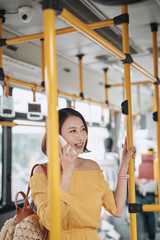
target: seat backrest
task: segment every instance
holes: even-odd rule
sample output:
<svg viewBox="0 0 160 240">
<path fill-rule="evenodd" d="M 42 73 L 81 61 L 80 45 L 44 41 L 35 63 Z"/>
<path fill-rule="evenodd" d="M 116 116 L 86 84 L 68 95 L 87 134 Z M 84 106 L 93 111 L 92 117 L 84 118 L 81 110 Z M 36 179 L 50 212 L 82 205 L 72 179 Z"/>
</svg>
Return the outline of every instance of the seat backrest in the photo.
<svg viewBox="0 0 160 240">
<path fill-rule="evenodd" d="M 145 178 L 149 180 L 152 179 L 154 179 L 153 161 L 153 155 L 142 155 L 142 162 L 139 166 L 139 178 Z"/>
<path fill-rule="evenodd" d="M 139 178 L 145 178 L 149 180 L 152 179 L 154 179 L 153 164 L 154 163 L 141 163 L 139 166 Z"/>
<path fill-rule="evenodd" d="M 150 155 L 142 155 L 142 163 L 147 162 L 152 162 L 153 164 L 153 155 L 152 154 Z"/>
</svg>

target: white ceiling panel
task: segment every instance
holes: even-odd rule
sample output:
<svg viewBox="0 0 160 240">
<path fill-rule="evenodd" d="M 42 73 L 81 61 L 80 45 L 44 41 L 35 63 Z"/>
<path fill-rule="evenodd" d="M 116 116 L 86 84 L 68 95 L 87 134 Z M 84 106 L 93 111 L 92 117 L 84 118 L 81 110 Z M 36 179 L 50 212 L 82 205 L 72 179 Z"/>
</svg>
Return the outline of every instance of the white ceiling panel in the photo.
<svg viewBox="0 0 160 240">
<path fill-rule="evenodd" d="M 58 36 L 56 38 L 57 67 L 58 71 L 58 88 L 63 91 L 71 93 L 79 94 L 78 71 L 78 59 L 75 55 L 82 53 L 86 56 L 83 57 L 83 67 L 84 89 L 85 96 L 95 100 L 104 101 L 104 77 L 103 68 L 108 67 L 108 80 L 109 84 L 119 83 L 123 83 L 123 64 L 107 51 L 85 36 L 81 33 L 77 32 Z M 150 27 L 150 23 L 156 22 L 160 26 L 160 7 L 156 0 L 147 0 L 139 3 L 129 5 L 128 8 L 130 21 L 129 25 L 130 47 L 137 53 L 132 56 L 135 61 L 153 75 L 153 57 L 149 50 L 152 48 L 152 35 Z M 43 32 L 43 14 L 40 0 L 0 0 L 0 9 L 6 9 L 5 19 L 7 19 L 3 25 L 3 38 L 11 38 L 31 34 L 39 33 Z M 5 71 L 16 78 L 26 81 L 34 81 L 40 84 L 41 80 L 41 72 L 40 68 L 41 64 L 40 41 L 35 40 L 28 42 L 13 45 L 17 47 L 17 51 L 12 51 L 5 46 L 3 48 Z M 86 22 L 91 22 L 91 17 L 94 19 L 109 19 L 121 14 L 121 6 L 106 6 L 98 4 L 90 0 L 77 0 L 76 2 L 72 0 L 65 0 L 63 4 L 78 15 L 79 10 L 78 6 L 85 10 L 79 15 Z M 141 90 L 141 105 L 143 111 L 150 110 L 151 106 L 150 97 L 152 93 L 153 89 L 149 86 L 140 86 Z M 123 90 L 121 87 L 109 89 L 109 101 L 113 104 L 120 106 L 121 101 L 123 101 Z M 113 39 L 107 28 L 101 29 L 102 33 L 115 44 L 120 41 L 122 37 L 121 30 L 121 26 L 110 26 L 108 29 L 112 30 L 116 37 Z M 28 6 L 32 8 L 32 17 L 29 23 L 22 22 L 17 9 L 24 6 Z M 133 82 L 138 81 L 144 81 L 148 80 L 144 75 L 131 68 L 131 79 Z M 132 93 L 133 109 L 138 108 L 137 97 L 137 88 L 132 86 Z M 64 28 L 70 26 L 65 22 L 56 16 L 56 29 Z M 12 65 L 11 61 L 5 59 L 5 56 L 21 61 Z M 26 73 L 23 68 L 19 68 L 20 62 L 26 63 Z M 160 49 L 160 35 L 158 31 L 158 46 Z M 31 71 L 27 67 L 31 65 L 35 66 Z M 70 73 L 64 71 L 64 68 L 70 68 Z M 160 60 L 159 65 L 160 68 Z"/>
</svg>

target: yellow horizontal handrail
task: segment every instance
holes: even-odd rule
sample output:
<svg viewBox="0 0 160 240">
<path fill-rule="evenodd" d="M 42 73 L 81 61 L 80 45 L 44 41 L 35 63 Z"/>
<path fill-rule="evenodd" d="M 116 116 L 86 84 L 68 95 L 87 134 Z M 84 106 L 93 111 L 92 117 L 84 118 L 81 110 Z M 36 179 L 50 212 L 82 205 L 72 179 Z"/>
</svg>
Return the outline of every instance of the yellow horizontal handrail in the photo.
<svg viewBox="0 0 160 240">
<path fill-rule="evenodd" d="M 6 45 L 9 45 L 23 42 L 30 41 L 38 39 L 44 38 L 44 33 L 36 33 L 38 34 L 34 34 L 23 36 L 18 37 L 14 38 L 6 39 Z"/>
<path fill-rule="evenodd" d="M 146 212 L 160 212 L 160 205 L 143 205 L 143 211 Z"/>
<path fill-rule="evenodd" d="M 84 100 L 82 101 L 92 103 L 106 107 L 109 107 L 107 108 L 112 109 L 117 111 L 121 111 L 121 108 L 117 106 L 110 104 L 104 103 L 106 102 L 98 101 L 94 100 L 90 98 L 83 98 L 74 94 L 64 93 L 66 92 L 60 91 L 58 89 L 58 95 L 63 96 L 65 96 L 75 100 Z"/>
<path fill-rule="evenodd" d="M 20 80 L 13 78 L 12 79 L 9 75 L 5 74 L 5 79 L 10 83 L 23 86 L 31 88 L 35 88 L 36 86 L 36 90 L 44 91 L 44 87 L 40 85 L 38 85 L 35 83 L 30 83 Z"/>
<path fill-rule="evenodd" d="M 121 111 L 121 108 L 112 104 L 108 104 L 102 101 L 92 100 L 94 99 L 88 98 L 82 98 L 82 97 L 75 94 L 72 94 L 68 93 L 58 90 L 57 89 L 58 95 L 66 97 L 77 100 L 82 100 L 87 102 L 96 104 L 101 106 L 108 107 L 110 109 L 117 111 Z M 9 83 L 15 84 L 18 85 L 25 86 L 31 88 L 35 88 L 36 85 L 36 90 L 44 91 L 46 89 L 43 86 L 35 84 L 36 83 L 30 83 L 20 80 L 12 78 L 10 76 L 6 74 L 5 77 Z M 137 114 L 137 112 L 134 112 L 134 114 Z"/>
<path fill-rule="evenodd" d="M 97 22 L 93 23 L 85 24 L 65 9 L 63 9 L 62 14 L 59 16 L 70 24 L 74 26 L 75 27 L 70 27 L 56 30 L 56 35 L 58 35 L 77 31 L 79 30 L 80 31 L 86 35 L 99 44 L 117 57 L 122 60 L 125 60 L 126 56 L 126 55 L 117 48 L 110 43 L 90 28 L 97 28 L 109 26 L 114 24 L 114 20 L 112 19 Z M 15 38 L 7 39 L 6 42 L 7 45 L 28 41 L 34 40 L 36 39 L 40 39 L 44 37 L 44 33 L 36 33 L 38 34 L 33 34 Z M 143 74 L 154 82 L 158 80 L 138 64 L 134 61 L 131 65 L 131 66 Z M 73 18 L 74 16 L 74 20 L 70 20 Z"/>
<path fill-rule="evenodd" d="M 68 23 L 73 26 L 85 35 L 107 50 L 121 60 L 125 60 L 126 59 L 126 55 L 113 45 L 102 37 L 97 33 L 86 25 L 86 24 L 81 21 L 67 10 L 64 8 L 61 14 L 59 17 Z M 139 65 L 137 63 L 133 62 L 131 65 L 131 66 L 139 71 L 149 78 L 151 81 L 156 82 L 157 80 L 154 76 L 149 73 Z"/>
<path fill-rule="evenodd" d="M 100 21 L 92 23 L 85 24 L 92 29 L 102 28 L 105 27 L 109 26 L 114 25 L 114 20 L 112 19 L 107 19 L 109 20 Z M 68 28 L 57 29 L 56 31 L 56 35 L 59 35 L 73 32 L 77 32 L 78 30 L 73 27 L 66 27 Z"/>
<path fill-rule="evenodd" d="M 140 82 L 131 82 L 131 85 L 139 85 L 152 84 L 152 82 L 150 81 L 142 81 Z M 122 86 L 123 88 L 124 84 L 122 83 L 118 84 L 109 84 L 109 87 L 121 87 Z"/>
<path fill-rule="evenodd" d="M 134 61 L 131 65 L 131 66 L 140 72 L 148 78 L 151 79 L 152 82 L 156 82 L 157 80 L 157 78 L 152 75 L 143 68 L 138 64 L 135 62 Z"/>
<path fill-rule="evenodd" d="M 11 122 L 4 121 L 0 121 L 0 125 L 5 126 L 3 127 L 8 127 L 21 126 L 37 127 L 47 127 L 44 125 L 38 125 L 26 124 L 22 124 Z"/>
<path fill-rule="evenodd" d="M 76 17 L 64 8 L 60 16 L 59 14 L 59 16 L 60 18 L 67 22 L 81 32 L 94 41 L 106 49 L 120 59 L 125 60 L 126 56 L 125 54 L 121 52 L 121 51 L 106 40 L 93 30 L 86 25 L 88 24 L 86 24 L 81 21 Z"/>
<path fill-rule="evenodd" d="M 34 34 L 18 37 L 14 38 L 6 39 L 6 44 L 9 45 L 23 42 L 30 41 L 38 39 L 44 38 L 44 34 L 43 32 L 41 33 Z M 107 19 L 109 20 L 100 21 L 92 23 L 86 24 L 87 25 L 91 28 L 96 29 L 96 28 L 100 28 L 110 26 L 114 24 L 114 20 L 112 19 Z M 77 32 L 78 30 L 72 27 L 66 27 L 68 28 L 57 29 L 56 31 L 56 35 L 60 35 L 69 33 L 73 32 Z"/>
</svg>

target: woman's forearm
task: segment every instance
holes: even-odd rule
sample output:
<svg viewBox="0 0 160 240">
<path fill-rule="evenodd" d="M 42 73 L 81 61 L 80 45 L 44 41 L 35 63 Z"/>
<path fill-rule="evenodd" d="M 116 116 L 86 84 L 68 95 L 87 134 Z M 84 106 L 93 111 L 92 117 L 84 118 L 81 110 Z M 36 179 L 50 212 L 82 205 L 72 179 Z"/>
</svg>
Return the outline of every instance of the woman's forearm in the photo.
<svg viewBox="0 0 160 240">
<path fill-rule="evenodd" d="M 115 214 L 115 217 L 121 217 L 123 214 L 123 210 L 126 202 L 127 188 L 127 179 L 123 178 L 118 178 L 117 185 L 114 195 L 117 208 L 117 210 Z M 128 168 L 128 166 L 121 166 L 119 170 L 119 175 L 123 174 L 121 175 L 127 174 Z"/>
<path fill-rule="evenodd" d="M 135 157 L 135 148 L 133 147 L 128 150 L 127 149 L 127 138 L 125 138 L 125 142 L 123 147 L 122 156 L 121 165 L 119 171 L 119 175 L 123 175 L 123 176 L 119 176 L 118 179 L 117 185 L 114 196 L 115 196 L 115 200 L 117 208 L 117 210 L 115 216 L 117 217 L 121 217 L 123 214 L 123 210 L 125 205 L 127 192 L 127 177 L 126 173 L 127 175 L 129 164 L 129 162 L 132 156 L 133 160 Z M 124 178 L 124 174 L 126 177 L 126 178 Z"/>
</svg>

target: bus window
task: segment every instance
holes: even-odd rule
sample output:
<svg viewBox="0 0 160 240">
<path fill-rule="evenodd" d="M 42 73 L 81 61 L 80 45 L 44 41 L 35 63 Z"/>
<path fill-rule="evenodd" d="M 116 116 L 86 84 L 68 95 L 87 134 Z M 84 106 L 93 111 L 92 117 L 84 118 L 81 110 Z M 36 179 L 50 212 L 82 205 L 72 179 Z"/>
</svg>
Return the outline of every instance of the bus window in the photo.
<svg viewBox="0 0 160 240">
<path fill-rule="evenodd" d="M 81 157 L 84 158 L 93 159 L 98 163 L 100 164 L 103 161 L 104 157 L 104 151 L 105 153 L 104 146 L 104 139 L 108 137 L 109 137 L 109 133 L 107 128 L 98 126 L 88 126 L 88 133 L 89 131 L 88 140 L 87 149 L 91 152 L 87 153 L 83 153 Z"/>
<path fill-rule="evenodd" d="M 90 118 L 91 122 L 100 123 L 101 123 L 102 118 L 101 120 L 102 112 L 102 107 L 100 106 L 91 104 L 90 108 L 92 109 L 90 109 L 91 119 Z"/>
<path fill-rule="evenodd" d="M 104 123 L 109 123 L 110 119 L 110 110 L 107 108 L 102 108 L 103 119 Z"/>
<path fill-rule="evenodd" d="M 0 200 L 2 196 L 2 128 L 0 125 Z"/>
<path fill-rule="evenodd" d="M 103 116 L 103 122 L 107 122 L 108 124 L 109 120 L 109 109 L 105 108 L 103 108 L 100 106 L 92 104 L 85 103 L 77 101 L 76 100 L 75 106 L 77 111 L 79 111 L 84 117 L 87 122 L 91 123 L 95 123 L 102 124 L 102 114 Z"/>
<path fill-rule="evenodd" d="M 82 102 L 76 101 L 75 106 L 77 111 L 79 111 L 84 117 L 87 122 L 91 121 L 90 120 L 90 107 L 88 103 L 84 103 Z"/>
<path fill-rule="evenodd" d="M 13 88 L 13 94 L 14 104 L 14 108 L 15 112 L 27 113 L 28 109 L 28 102 L 33 100 L 33 95 L 31 91 L 24 90 L 16 88 Z"/>
<path fill-rule="evenodd" d="M 29 102 L 33 102 L 33 93 L 31 91 L 15 88 L 14 87 L 13 92 L 14 105 L 14 109 L 16 112 L 27 113 L 28 111 L 28 104 Z M 41 104 L 41 110 L 42 114 L 46 116 L 47 114 L 47 99 L 46 95 L 38 92 L 36 92 L 36 102 L 40 104 Z"/>
<path fill-rule="evenodd" d="M 41 127 L 32 127 L 28 126 L 24 127 L 20 126 L 15 126 L 12 130 L 12 187 L 12 199 L 14 202 L 15 194 L 19 191 L 23 190 L 22 191 L 26 192 L 30 174 L 30 171 L 32 167 L 35 163 L 40 163 L 45 162 L 48 160 L 47 159 L 41 150 L 41 141 L 43 136 L 45 132 L 45 128 Z M 26 122 L 24 121 L 16 121 L 16 123 L 21 123 L 25 124 Z M 35 124 L 35 122 L 33 123 L 27 121 L 27 125 L 28 124 Z M 45 125 L 43 124 L 41 122 L 41 125 Z"/>
<path fill-rule="evenodd" d="M 65 98 L 59 97 L 58 98 L 58 109 L 65 108 L 67 107 L 67 100 Z"/>
</svg>

